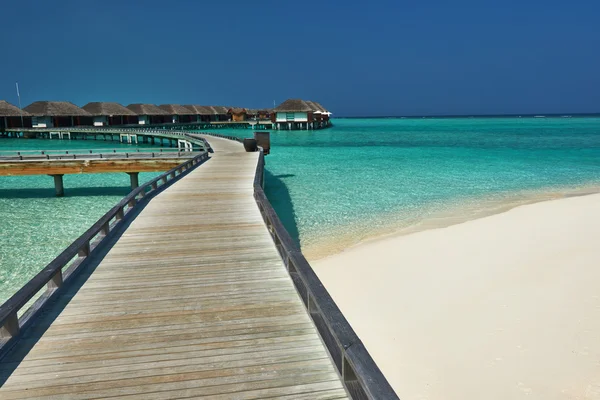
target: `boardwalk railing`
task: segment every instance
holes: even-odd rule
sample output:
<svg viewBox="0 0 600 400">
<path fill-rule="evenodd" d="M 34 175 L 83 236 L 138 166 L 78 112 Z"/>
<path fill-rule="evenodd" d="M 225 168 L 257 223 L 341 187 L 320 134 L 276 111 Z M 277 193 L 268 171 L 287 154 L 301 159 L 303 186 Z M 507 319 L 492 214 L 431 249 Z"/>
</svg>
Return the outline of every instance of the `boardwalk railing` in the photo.
<svg viewBox="0 0 600 400">
<path fill-rule="evenodd" d="M 91 150 L 87 153 L 83 153 L 75 151 L 66 151 L 66 154 L 53 154 L 43 151 L 39 154 L 20 154 L 23 152 L 16 152 L 19 154 L 12 156 L 0 154 L 0 161 L 33 161 L 56 160 L 81 160 L 104 159 L 150 159 L 154 158 L 165 159 L 190 158 L 201 153 L 197 151 L 184 151 L 175 149 L 171 151 L 166 152 L 160 151 L 138 152 L 140 151 L 115 152 L 97 152 L 93 153 Z"/>
<path fill-rule="evenodd" d="M 145 152 L 150 153 L 167 153 L 190 151 L 176 148 L 160 148 L 152 147 L 142 148 L 138 147 L 133 149 L 129 148 L 114 148 L 110 147 L 110 148 L 78 149 L 62 149 L 36 150 L 32 149 L 28 150 L 0 150 L 0 157 L 28 156 L 65 155 L 74 154 L 81 155 L 85 154 L 116 153 L 120 154 Z"/>
<path fill-rule="evenodd" d="M 169 129 L 131 127 L 66 127 L 62 128 L 58 127 L 52 128 L 12 128 L 6 129 L 6 132 L 30 132 L 35 133 L 58 132 L 64 132 L 88 134 L 125 134 L 162 137 L 168 139 L 185 139 L 190 141 L 197 145 L 202 147 L 206 150 L 211 150 L 209 143 L 202 138 L 191 136 L 188 131 Z"/>
<path fill-rule="evenodd" d="M 351 396 L 355 400 L 370 399 L 398 399 L 397 395 L 327 291 L 310 265 L 294 242 L 276 214 L 264 192 L 264 156 L 261 150 L 254 180 L 254 197 L 268 229 L 295 285 L 335 364 L 345 386 Z"/>
<path fill-rule="evenodd" d="M 239 142 L 243 144 L 243 138 L 241 138 L 234 136 L 220 134 L 216 133 L 208 132 L 197 132 L 193 134 L 191 134 L 192 136 L 196 134 L 199 135 L 207 135 L 221 138 Z"/>
<path fill-rule="evenodd" d="M 191 169 L 206 161 L 209 157 L 208 153 L 204 152 L 133 190 L 58 256 L 0 307 L 0 357 L 15 343 L 18 336 L 35 318 L 46 304 L 58 294 L 63 284 L 81 270 L 83 265 L 99 252 L 101 245 L 105 243 L 114 231 L 123 225 L 125 217 L 139 205 L 146 202 L 184 175 Z M 22 311 L 36 295 L 40 295 L 31 306 Z"/>
</svg>

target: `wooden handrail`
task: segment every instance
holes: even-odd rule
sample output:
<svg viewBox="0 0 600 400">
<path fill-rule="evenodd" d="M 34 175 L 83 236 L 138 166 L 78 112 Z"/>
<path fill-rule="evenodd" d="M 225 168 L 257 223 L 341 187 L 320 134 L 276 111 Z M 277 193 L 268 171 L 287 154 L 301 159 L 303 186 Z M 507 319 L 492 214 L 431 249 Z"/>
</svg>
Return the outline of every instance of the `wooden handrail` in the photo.
<svg viewBox="0 0 600 400">
<path fill-rule="evenodd" d="M 242 143 L 243 143 L 243 139 L 238 137 L 228 135 L 224 135 L 210 132 L 197 132 L 193 134 L 202 135 L 208 135 L 221 138 L 239 142 Z"/>
<path fill-rule="evenodd" d="M 172 139 L 184 138 L 198 145 L 202 146 L 205 150 L 210 151 L 212 150 L 209 143 L 202 138 L 194 137 L 186 131 L 152 128 L 130 127 L 125 128 L 111 127 L 66 127 L 62 128 L 58 127 L 52 128 L 39 128 L 9 128 L 4 131 L 9 132 L 61 132 L 84 133 L 94 133 L 103 134 L 110 133 L 115 134 L 124 133 L 139 134 L 143 136 L 150 136 L 154 135 Z"/>
<path fill-rule="evenodd" d="M 34 317 L 38 315 L 43 306 L 58 293 L 65 282 L 82 268 L 77 268 L 95 254 L 113 231 L 121 226 L 126 215 L 139 205 L 139 201 L 143 199 L 148 200 L 195 167 L 206 161 L 209 157 L 208 152 L 204 152 L 134 189 L 51 262 L 3 304 L 0 307 L 0 353 L 4 352 Z M 47 285 L 46 290 L 20 318 L 17 313 L 27 305 L 30 300 L 43 289 Z"/>
<path fill-rule="evenodd" d="M 173 151 L 161 152 L 139 152 L 135 151 L 102 153 L 82 153 L 74 152 L 70 154 L 56 154 L 34 155 L 24 155 L 8 156 L 0 155 L 0 162 L 7 161 L 34 161 L 57 160 L 89 160 L 108 159 L 112 160 L 119 159 L 132 159 L 136 160 L 153 158 L 164 159 L 191 158 L 201 153 L 197 151 L 187 151 L 180 149 L 173 149 Z"/>
<path fill-rule="evenodd" d="M 397 395 L 365 347 L 331 297 L 308 262 L 283 225 L 264 192 L 264 155 L 261 148 L 254 181 L 254 197 L 267 227 L 286 266 L 294 284 L 304 303 L 306 308 L 331 356 L 346 388 L 353 400 L 370 399 L 398 399 Z"/>
</svg>

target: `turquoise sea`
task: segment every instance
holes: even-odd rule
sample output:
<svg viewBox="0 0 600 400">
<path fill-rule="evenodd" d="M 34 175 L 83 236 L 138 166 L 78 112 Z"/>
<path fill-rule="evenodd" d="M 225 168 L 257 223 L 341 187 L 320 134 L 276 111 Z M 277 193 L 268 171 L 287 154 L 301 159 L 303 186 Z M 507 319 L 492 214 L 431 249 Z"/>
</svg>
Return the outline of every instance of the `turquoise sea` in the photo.
<svg viewBox="0 0 600 400">
<path fill-rule="evenodd" d="M 396 232 L 405 232 L 453 223 L 500 211 L 519 204 L 570 195 L 600 191 L 600 118 L 455 118 L 391 119 L 333 119 L 335 127 L 317 131 L 272 131 L 272 153 L 267 157 L 266 192 L 285 225 L 310 259 L 322 257 L 375 236 Z M 67 197 L 60 199 L 52 198 L 52 179 L 48 177 L 0 178 L 0 300 L 4 299 L 39 270 L 113 205 L 127 192 L 128 178 L 126 174 L 106 175 L 65 176 Z M 216 131 L 247 138 L 253 134 L 251 130 Z M 9 140 L 1 140 L 0 153 L 9 145 L 22 147 L 26 140 L 12 145 Z M 90 145 L 89 141 L 71 143 Z M 97 142 L 106 148 L 107 143 Z"/>
<path fill-rule="evenodd" d="M 52 260 L 129 192 L 129 175 L 123 174 L 88 174 L 64 176 L 65 198 L 55 198 L 53 178 L 48 176 L 0 177 L 0 303 L 4 301 Z M 57 153 L 61 150 L 72 149 L 92 150 L 105 149 L 121 151 L 133 151 L 139 146 L 120 144 L 115 142 L 17 139 L 0 139 L 0 156 L 20 150 L 44 150 L 48 153 Z M 140 173 L 140 182 L 146 181 L 159 174 L 154 173 Z"/>
</svg>

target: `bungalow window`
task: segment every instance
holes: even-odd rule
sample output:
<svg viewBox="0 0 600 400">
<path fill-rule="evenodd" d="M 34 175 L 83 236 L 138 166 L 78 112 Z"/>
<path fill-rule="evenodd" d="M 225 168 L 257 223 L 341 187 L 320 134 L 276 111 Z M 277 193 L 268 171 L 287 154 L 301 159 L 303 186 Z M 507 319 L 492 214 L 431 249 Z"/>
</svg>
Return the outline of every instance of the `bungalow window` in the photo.
<svg viewBox="0 0 600 400">
<path fill-rule="evenodd" d="M 286 115 L 286 121 L 294 121 L 295 113 L 291 112 L 287 112 Z"/>
</svg>

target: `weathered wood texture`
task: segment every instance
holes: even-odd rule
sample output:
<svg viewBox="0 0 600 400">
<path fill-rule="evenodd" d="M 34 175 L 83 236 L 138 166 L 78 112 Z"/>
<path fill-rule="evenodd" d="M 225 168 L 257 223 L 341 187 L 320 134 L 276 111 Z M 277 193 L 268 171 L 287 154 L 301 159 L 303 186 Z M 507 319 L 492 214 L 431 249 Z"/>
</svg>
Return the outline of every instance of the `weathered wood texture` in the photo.
<svg viewBox="0 0 600 400">
<path fill-rule="evenodd" d="M 6 176 L 70 174 L 92 173 L 127 172 L 153 172 L 170 170 L 199 153 L 191 153 L 187 154 L 182 152 L 180 156 L 175 155 L 161 158 L 141 157 L 124 158 L 106 157 L 101 159 L 97 158 L 92 159 L 83 157 L 75 159 L 71 159 L 40 161 L 0 161 L 0 176 Z"/>
<path fill-rule="evenodd" d="M 9 375 L 0 391 L 1 399 L 41 398 L 56 399 L 84 399 L 125 396 L 142 399 L 194 398 L 231 399 L 283 398 L 288 399 L 339 399 L 348 397 L 335 368 L 286 270 L 253 198 L 253 182 L 258 153 L 243 153 L 241 144 L 215 138 L 211 143 L 216 152 L 212 159 L 154 198 L 138 216 L 77 293 L 73 291 L 71 299 L 44 333 L 33 325 L 21 342 L 31 341 L 31 351 L 20 344 L 2 361 L 0 374 Z"/>
</svg>

